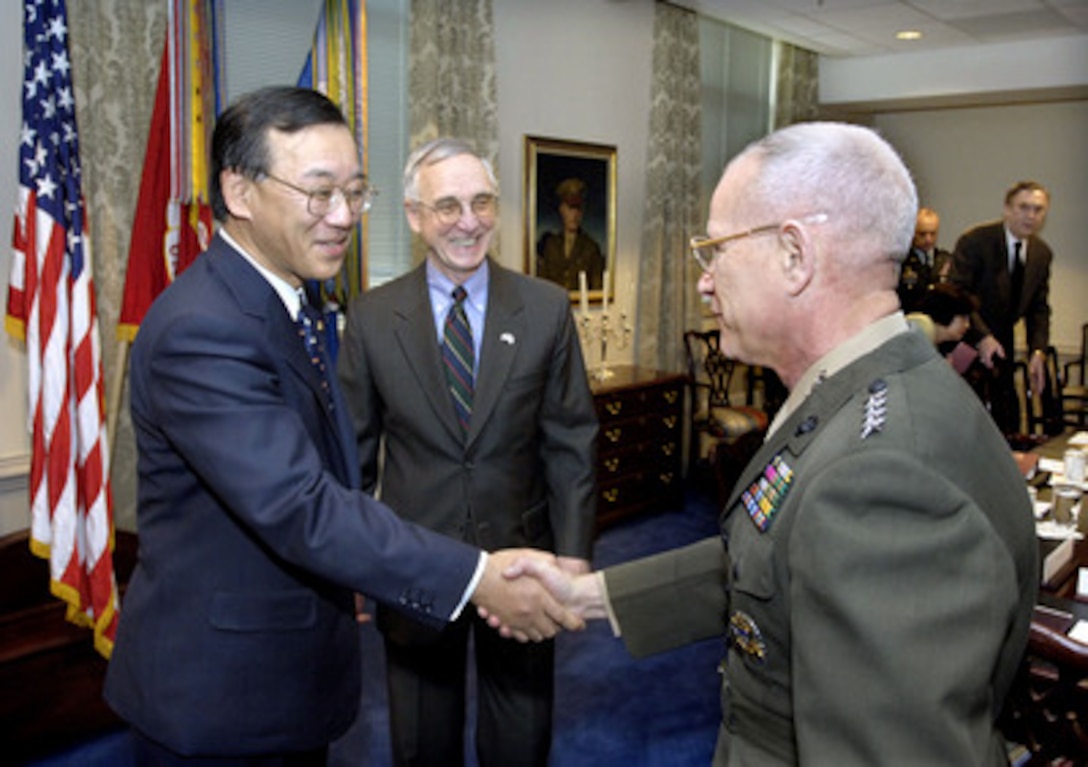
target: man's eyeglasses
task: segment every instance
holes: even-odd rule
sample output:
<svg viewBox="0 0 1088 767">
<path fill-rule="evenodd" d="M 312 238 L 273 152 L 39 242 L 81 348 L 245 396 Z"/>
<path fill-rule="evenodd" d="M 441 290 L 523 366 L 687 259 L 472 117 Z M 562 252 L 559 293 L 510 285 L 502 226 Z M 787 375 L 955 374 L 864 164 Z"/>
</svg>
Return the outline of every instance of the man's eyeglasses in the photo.
<svg viewBox="0 0 1088 767">
<path fill-rule="evenodd" d="M 440 225 L 445 226 L 454 226 L 465 214 L 465 206 L 462 201 L 452 197 L 439 199 L 435 204 L 430 204 L 420 201 L 416 201 L 417 204 L 433 212 Z M 469 202 L 468 206 L 474 216 L 479 220 L 485 223 L 493 221 L 496 215 L 498 200 L 497 195 L 486 193 L 475 195 Z"/>
<path fill-rule="evenodd" d="M 754 236 L 776 232 L 782 226 L 783 222 L 758 226 L 745 231 L 714 238 L 710 238 L 704 235 L 692 237 L 690 241 L 691 253 L 703 271 L 708 272 L 712 271 L 718 255 L 725 252 L 729 243 Z M 824 213 L 818 213 L 803 217 L 799 220 L 804 223 L 822 223 L 828 221 L 828 215 Z"/>
<path fill-rule="evenodd" d="M 313 216 L 319 218 L 324 217 L 341 203 L 345 204 L 353 216 L 358 216 L 369 210 L 374 197 L 378 194 L 378 190 L 371 187 L 364 181 L 360 180 L 344 186 L 331 185 L 308 189 L 299 186 L 269 173 L 264 173 L 263 176 L 307 197 L 307 211 Z"/>
</svg>

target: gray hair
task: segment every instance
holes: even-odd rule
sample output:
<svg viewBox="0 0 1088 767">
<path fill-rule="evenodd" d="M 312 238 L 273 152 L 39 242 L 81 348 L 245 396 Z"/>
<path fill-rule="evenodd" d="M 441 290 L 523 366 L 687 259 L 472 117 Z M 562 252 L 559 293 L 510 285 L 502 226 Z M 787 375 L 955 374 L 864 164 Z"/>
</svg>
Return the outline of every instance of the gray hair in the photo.
<svg viewBox="0 0 1088 767">
<path fill-rule="evenodd" d="M 796 124 L 775 132 L 749 146 L 743 154 L 753 156 L 761 164 L 757 179 L 749 189 L 751 204 L 774 211 L 779 216 L 795 216 L 823 212 L 829 215 L 828 227 L 837 232 L 839 240 L 853 253 L 871 255 L 875 251 L 898 264 L 909 249 L 914 234 L 918 204 L 917 192 L 908 170 L 897 152 L 872 129 L 843 123 L 813 122 Z"/>
<path fill-rule="evenodd" d="M 418 179 L 421 168 L 426 165 L 432 165 L 455 156 L 470 155 L 478 159 L 483 164 L 494 191 L 498 192 L 498 183 L 491 163 L 485 158 L 479 155 L 468 142 L 457 138 L 441 137 L 427 142 L 412 152 L 406 162 L 403 177 L 404 198 L 408 201 L 419 202 Z"/>
</svg>

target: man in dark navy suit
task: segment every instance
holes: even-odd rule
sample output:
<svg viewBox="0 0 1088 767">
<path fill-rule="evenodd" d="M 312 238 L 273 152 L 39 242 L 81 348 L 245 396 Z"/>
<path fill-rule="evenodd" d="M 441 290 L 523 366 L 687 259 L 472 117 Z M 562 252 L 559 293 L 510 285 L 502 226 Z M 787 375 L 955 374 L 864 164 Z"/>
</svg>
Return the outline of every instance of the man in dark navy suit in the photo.
<svg viewBox="0 0 1088 767">
<path fill-rule="evenodd" d="M 346 730 L 356 715 L 360 691 L 360 660 L 353 594 L 359 591 L 426 624 L 441 627 L 474 604 L 502 610 L 519 623 L 521 640 L 553 637 L 559 621 L 571 629 L 581 624 L 528 580 L 510 590 L 499 574 L 514 552 L 490 553 L 410 524 L 360 490 L 359 465 L 348 410 L 308 316 L 303 284 L 337 275 L 359 217 L 371 198 L 353 135 L 335 104 L 313 90 L 268 88 L 245 96 L 220 116 L 212 142 L 212 205 L 222 227 L 210 246 L 151 307 L 134 344 L 131 367 L 131 408 L 139 452 L 139 561 L 128 590 L 104 692 L 109 704 L 133 726 L 142 765 L 324 765 L 328 744 Z"/>
</svg>

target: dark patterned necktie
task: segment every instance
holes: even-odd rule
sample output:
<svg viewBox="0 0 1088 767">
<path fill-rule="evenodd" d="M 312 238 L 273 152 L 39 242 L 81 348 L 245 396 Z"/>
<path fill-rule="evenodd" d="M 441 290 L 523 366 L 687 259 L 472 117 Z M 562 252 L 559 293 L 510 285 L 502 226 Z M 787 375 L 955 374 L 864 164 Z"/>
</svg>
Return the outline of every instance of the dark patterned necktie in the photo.
<svg viewBox="0 0 1088 767">
<path fill-rule="evenodd" d="M 1020 255 L 1022 244 L 1018 239 L 1014 244 L 1014 250 L 1011 267 L 1011 311 L 1015 314 L 1018 310 L 1023 286 L 1024 268 Z"/>
<path fill-rule="evenodd" d="M 451 393 L 456 413 L 463 433 L 467 433 L 472 410 L 474 353 L 472 333 L 463 304 L 468 294 L 462 286 L 457 286 L 452 293 L 454 303 L 447 315 L 444 326 L 443 334 L 442 355 L 448 386 Z"/>
<path fill-rule="evenodd" d="M 330 395 L 330 389 L 326 365 L 326 359 L 321 338 L 324 326 L 324 322 L 320 312 L 304 300 L 301 305 L 296 323 L 306 351 L 321 380 L 321 386 L 326 395 Z"/>
</svg>

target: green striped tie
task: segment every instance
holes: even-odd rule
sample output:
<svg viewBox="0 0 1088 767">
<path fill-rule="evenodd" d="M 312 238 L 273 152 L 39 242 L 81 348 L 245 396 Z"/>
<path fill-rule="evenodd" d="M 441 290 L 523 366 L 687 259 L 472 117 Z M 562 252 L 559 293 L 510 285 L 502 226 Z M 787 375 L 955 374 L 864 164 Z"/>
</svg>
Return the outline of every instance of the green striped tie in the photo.
<svg viewBox="0 0 1088 767">
<path fill-rule="evenodd" d="M 443 334 L 442 354 L 448 386 L 451 393 L 456 413 L 463 433 L 467 433 L 472 410 L 473 388 L 474 349 L 471 328 L 463 305 L 468 294 L 462 286 L 457 286 L 452 293 L 454 303 L 446 317 Z"/>
</svg>

